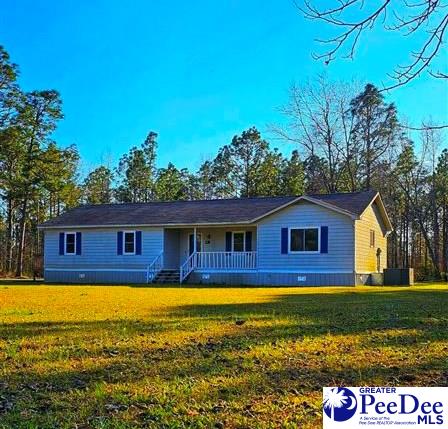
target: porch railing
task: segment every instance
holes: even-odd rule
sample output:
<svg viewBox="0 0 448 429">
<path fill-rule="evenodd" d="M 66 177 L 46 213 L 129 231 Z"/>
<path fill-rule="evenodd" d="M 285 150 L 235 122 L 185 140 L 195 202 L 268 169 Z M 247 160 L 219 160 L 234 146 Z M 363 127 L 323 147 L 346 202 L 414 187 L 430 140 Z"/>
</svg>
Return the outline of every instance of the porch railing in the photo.
<svg viewBox="0 0 448 429">
<path fill-rule="evenodd" d="M 163 268 L 163 251 L 157 256 L 156 256 L 147 269 L 147 283 L 152 282 L 157 275 Z"/>
<path fill-rule="evenodd" d="M 197 252 L 197 264 L 196 268 L 201 269 L 255 269 L 257 265 L 257 251 L 248 251 L 244 252 Z"/>
<path fill-rule="evenodd" d="M 252 251 L 248 252 L 193 252 L 180 267 L 180 284 L 187 278 L 190 273 L 196 269 L 213 269 L 217 270 L 246 269 L 255 269 L 257 266 L 257 251 Z"/>
<path fill-rule="evenodd" d="M 197 263 L 197 252 L 193 252 L 187 259 L 180 267 L 179 278 L 181 284 L 196 267 Z"/>
</svg>

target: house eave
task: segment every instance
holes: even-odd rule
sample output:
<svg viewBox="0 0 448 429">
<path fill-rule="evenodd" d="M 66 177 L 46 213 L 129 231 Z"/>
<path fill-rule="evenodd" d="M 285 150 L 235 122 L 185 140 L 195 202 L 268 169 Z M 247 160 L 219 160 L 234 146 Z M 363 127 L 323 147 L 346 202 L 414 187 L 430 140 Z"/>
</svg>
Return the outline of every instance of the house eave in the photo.
<svg viewBox="0 0 448 429">
<path fill-rule="evenodd" d="M 353 213 L 335 206 L 329 203 L 326 203 L 317 199 L 307 196 L 300 196 L 264 214 L 253 219 L 253 223 L 258 221 L 279 211 L 285 208 L 302 200 L 324 207 L 328 209 L 350 217 L 354 220 L 359 219 L 359 217 Z"/>
<path fill-rule="evenodd" d="M 362 217 L 366 211 L 368 207 L 370 207 L 376 200 L 380 210 L 381 216 L 382 216 L 385 223 L 386 228 L 386 232 L 385 237 L 389 236 L 393 231 L 393 227 L 379 192 L 377 192 L 370 202 L 366 207 L 360 217 Z"/>
<path fill-rule="evenodd" d="M 251 225 L 255 223 L 252 219 L 247 221 L 223 222 L 215 222 L 207 223 L 203 222 L 199 223 L 170 223 L 148 224 L 118 224 L 106 225 L 102 224 L 94 225 L 50 225 L 48 226 L 44 225 L 40 225 L 36 228 L 43 230 L 48 229 L 87 229 L 92 228 L 96 229 L 101 228 L 136 228 L 140 227 L 151 228 L 177 228 L 181 227 L 184 228 L 205 226 L 210 227 L 216 226 L 219 227 L 223 226 L 244 225 Z"/>
</svg>

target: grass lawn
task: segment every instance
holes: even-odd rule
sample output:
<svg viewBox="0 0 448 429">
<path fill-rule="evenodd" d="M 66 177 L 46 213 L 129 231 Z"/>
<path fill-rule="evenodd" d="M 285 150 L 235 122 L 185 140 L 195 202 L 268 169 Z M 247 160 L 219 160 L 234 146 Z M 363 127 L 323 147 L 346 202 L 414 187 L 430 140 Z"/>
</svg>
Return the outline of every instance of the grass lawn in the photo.
<svg viewBox="0 0 448 429">
<path fill-rule="evenodd" d="M 17 286 L 0 283 L 0 428 L 7 428 L 265 428 L 321 428 L 321 399 L 323 386 L 393 385 L 448 386 L 448 288 L 445 284 L 407 288 L 165 288 L 82 286 Z"/>
</svg>

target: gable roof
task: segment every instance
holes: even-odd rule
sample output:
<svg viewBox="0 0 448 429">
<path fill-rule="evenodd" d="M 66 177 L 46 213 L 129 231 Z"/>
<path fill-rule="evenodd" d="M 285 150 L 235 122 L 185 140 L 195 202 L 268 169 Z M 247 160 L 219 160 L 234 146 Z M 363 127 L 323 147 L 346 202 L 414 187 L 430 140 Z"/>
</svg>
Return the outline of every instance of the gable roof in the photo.
<svg viewBox="0 0 448 429">
<path fill-rule="evenodd" d="M 340 193 L 324 195 L 265 197 L 230 199 L 183 201 L 136 203 L 87 205 L 77 207 L 66 212 L 60 216 L 43 223 L 39 228 L 82 227 L 96 227 L 186 225 L 246 224 L 251 223 L 301 200 L 309 201 L 350 216 L 355 219 L 359 217 L 378 194 L 373 191 L 350 193 Z"/>
</svg>

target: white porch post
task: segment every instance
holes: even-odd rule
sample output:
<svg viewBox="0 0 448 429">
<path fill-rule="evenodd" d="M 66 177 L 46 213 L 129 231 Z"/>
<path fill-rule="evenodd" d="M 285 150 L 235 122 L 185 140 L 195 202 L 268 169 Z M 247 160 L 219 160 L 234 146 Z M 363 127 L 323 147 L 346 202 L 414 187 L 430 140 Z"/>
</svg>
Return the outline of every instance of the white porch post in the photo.
<svg viewBox="0 0 448 429">
<path fill-rule="evenodd" d="M 197 229 L 198 228 L 194 227 L 194 241 L 193 252 L 196 253 L 197 251 Z"/>
</svg>

